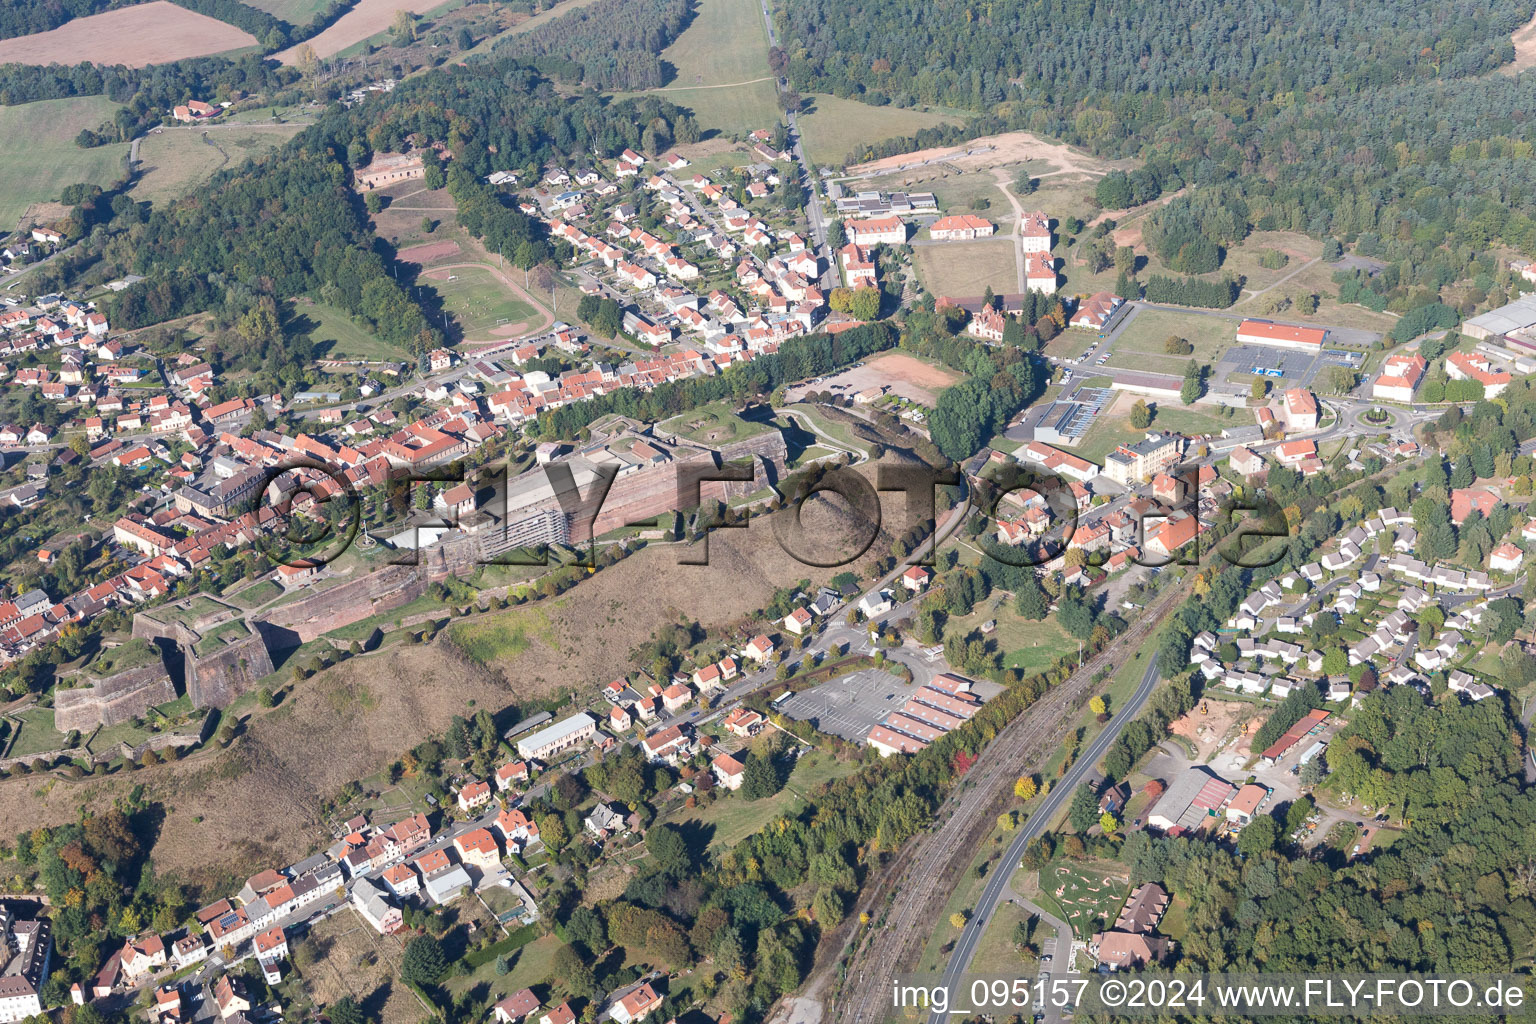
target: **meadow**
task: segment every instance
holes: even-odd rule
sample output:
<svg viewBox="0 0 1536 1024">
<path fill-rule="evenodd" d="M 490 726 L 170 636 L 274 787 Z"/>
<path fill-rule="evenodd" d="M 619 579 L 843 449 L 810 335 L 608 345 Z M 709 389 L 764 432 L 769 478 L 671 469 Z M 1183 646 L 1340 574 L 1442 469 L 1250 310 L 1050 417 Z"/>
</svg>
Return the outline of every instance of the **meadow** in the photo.
<svg viewBox="0 0 1536 1024">
<path fill-rule="evenodd" d="M 112 118 L 119 105 L 101 96 L 39 101 L 21 105 L 0 107 L 0 137 L 27 140 L 25 145 L 9 145 L 0 150 L 0 230 L 15 227 L 32 204 L 58 200 L 62 186 L 80 182 L 109 186 L 122 177 L 128 144 L 114 144 L 84 150 L 73 141 L 82 129 L 94 129 Z"/>
</svg>

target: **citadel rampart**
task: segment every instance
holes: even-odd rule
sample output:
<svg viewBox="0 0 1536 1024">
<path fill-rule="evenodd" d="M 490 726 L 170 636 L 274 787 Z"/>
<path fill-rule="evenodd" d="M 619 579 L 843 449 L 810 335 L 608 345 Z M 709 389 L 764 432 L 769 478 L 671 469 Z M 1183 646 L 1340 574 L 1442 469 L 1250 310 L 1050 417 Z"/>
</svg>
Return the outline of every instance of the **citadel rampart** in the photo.
<svg viewBox="0 0 1536 1024">
<path fill-rule="evenodd" d="M 69 681 L 75 685 L 61 685 L 55 689 L 54 709 L 55 727 L 60 732 L 78 731 L 85 733 L 99 726 L 113 726 L 147 714 L 150 708 L 175 700 L 177 695 L 171 679 L 163 666 L 157 663 L 120 672 L 104 678 L 78 676 Z"/>
</svg>

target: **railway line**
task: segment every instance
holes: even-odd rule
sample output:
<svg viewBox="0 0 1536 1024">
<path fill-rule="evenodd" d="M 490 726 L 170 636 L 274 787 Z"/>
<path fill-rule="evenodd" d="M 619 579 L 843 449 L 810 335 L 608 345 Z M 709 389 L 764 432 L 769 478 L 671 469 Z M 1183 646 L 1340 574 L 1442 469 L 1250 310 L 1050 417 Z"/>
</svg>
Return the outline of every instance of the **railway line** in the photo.
<svg viewBox="0 0 1536 1024">
<path fill-rule="evenodd" d="M 1035 768 L 1063 741 L 1077 712 L 1096 687 L 1094 676 L 1103 668 L 1122 663 L 1181 601 L 1186 588 L 1177 587 L 1159 596 L 1138 622 L 1002 730 L 967 777 L 945 800 L 928 832 L 908 846 L 873 887 L 859 909 L 872 915 L 872 926 L 854 933 L 855 947 L 838 991 L 827 1001 L 825 1015 L 842 1024 L 876 1024 L 886 1018 L 891 976 L 913 966 L 951 894 L 1010 795 L 1014 779 Z M 1107 728 L 1115 732 L 1135 715 L 1136 707 L 1126 706 Z"/>
</svg>

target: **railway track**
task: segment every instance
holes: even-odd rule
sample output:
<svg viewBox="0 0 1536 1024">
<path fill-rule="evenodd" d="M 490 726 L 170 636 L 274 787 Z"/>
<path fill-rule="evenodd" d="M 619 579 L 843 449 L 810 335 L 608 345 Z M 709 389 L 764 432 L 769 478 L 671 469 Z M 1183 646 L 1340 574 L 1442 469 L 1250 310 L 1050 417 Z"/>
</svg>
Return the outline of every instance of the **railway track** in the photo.
<svg viewBox="0 0 1536 1024">
<path fill-rule="evenodd" d="M 875 927 L 855 933 L 856 946 L 839 990 L 832 996 L 826 1009 L 831 1018 L 843 1024 L 876 1024 L 887 1016 L 891 975 L 914 965 L 948 898 L 1010 796 L 1015 778 L 1038 767 L 1067 735 L 1076 714 L 1097 686 L 1093 678 L 1101 669 L 1123 662 L 1181 600 L 1185 589 L 1180 586 L 1161 595 L 1139 621 L 1000 732 L 979 762 L 941 806 L 929 831 L 900 854 L 858 909 L 872 916 Z"/>
</svg>

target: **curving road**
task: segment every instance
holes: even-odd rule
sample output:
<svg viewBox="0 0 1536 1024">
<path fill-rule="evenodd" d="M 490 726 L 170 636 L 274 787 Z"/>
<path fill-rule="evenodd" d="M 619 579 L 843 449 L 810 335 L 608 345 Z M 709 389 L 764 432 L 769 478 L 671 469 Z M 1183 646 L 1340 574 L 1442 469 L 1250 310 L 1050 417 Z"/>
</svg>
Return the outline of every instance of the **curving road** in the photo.
<svg viewBox="0 0 1536 1024">
<path fill-rule="evenodd" d="M 989 832 L 1018 775 L 1038 769 L 1044 758 L 1064 740 L 1082 705 L 1099 685 L 1093 678 L 1100 670 L 1120 663 L 1158 627 L 1165 615 L 1179 604 L 1188 588 L 1174 587 L 1164 591 L 1126 632 L 1005 727 L 984 751 L 978 763 L 945 800 L 928 831 L 909 842 L 878 883 L 868 887 L 858 907 L 878 919 L 870 929 L 855 929 L 850 935 L 850 955 L 827 961 L 847 964 L 841 988 L 827 1008 L 832 1018 L 845 1024 L 878 1024 L 886 1019 L 892 975 L 910 968 L 932 930 L 936 919 L 975 850 Z M 1138 689 L 1077 763 L 1087 770 L 1139 710 L 1156 683 L 1155 659 Z M 987 888 L 990 894 L 978 907 L 977 922 L 964 932 L 966 956 L 950 969 L 961 972 L 974 954 L 975 942 L 1012 873 L 1005 862 Z M 803 1004 L 817 1002 L 833 968 L 823 968 L 820 977 L 812 978 L 790 1019 L 798 1024 L 821 1019 L 821 1015 Z M 1025 833 L 1026 839 L 1045 825 L 1053 805 L 1050 801 L 1030 818 L 1038 823 Z M 1058 783 L 1058 790 L 1063 800 L 1072 786 Z M 1017 860 L 1021 845 L 1007 854 Z"/>
<path fill-rule="evenodd" d="M 1135 692 L 1106 728 L 1100 733 L 1049 793 L 1018 833 L 989 879 L 969 921 L 957 941 L 942 980 L 946 986 L 954 985 L 969 968 L 977 947 L 998 905 L 1008 893 L 1010 881 L 1028 843 L 1047 831 L 1050 824 L 1118 736 L 1125 723 L 1134 719 L 1155 688 L 1160 677 L 1157 670 L 1158 656 L 1154 653 Z M 1070 969 L 1069 948 L 1056 950 L 1051 973 L 1067 973 Z M 929 1017 L 930 1024 L 945 1024 L 948 1014 L 934 1013 Z M 1047 1019 L 1059 1009 L 1046 1008 Z"/>
</svg>

